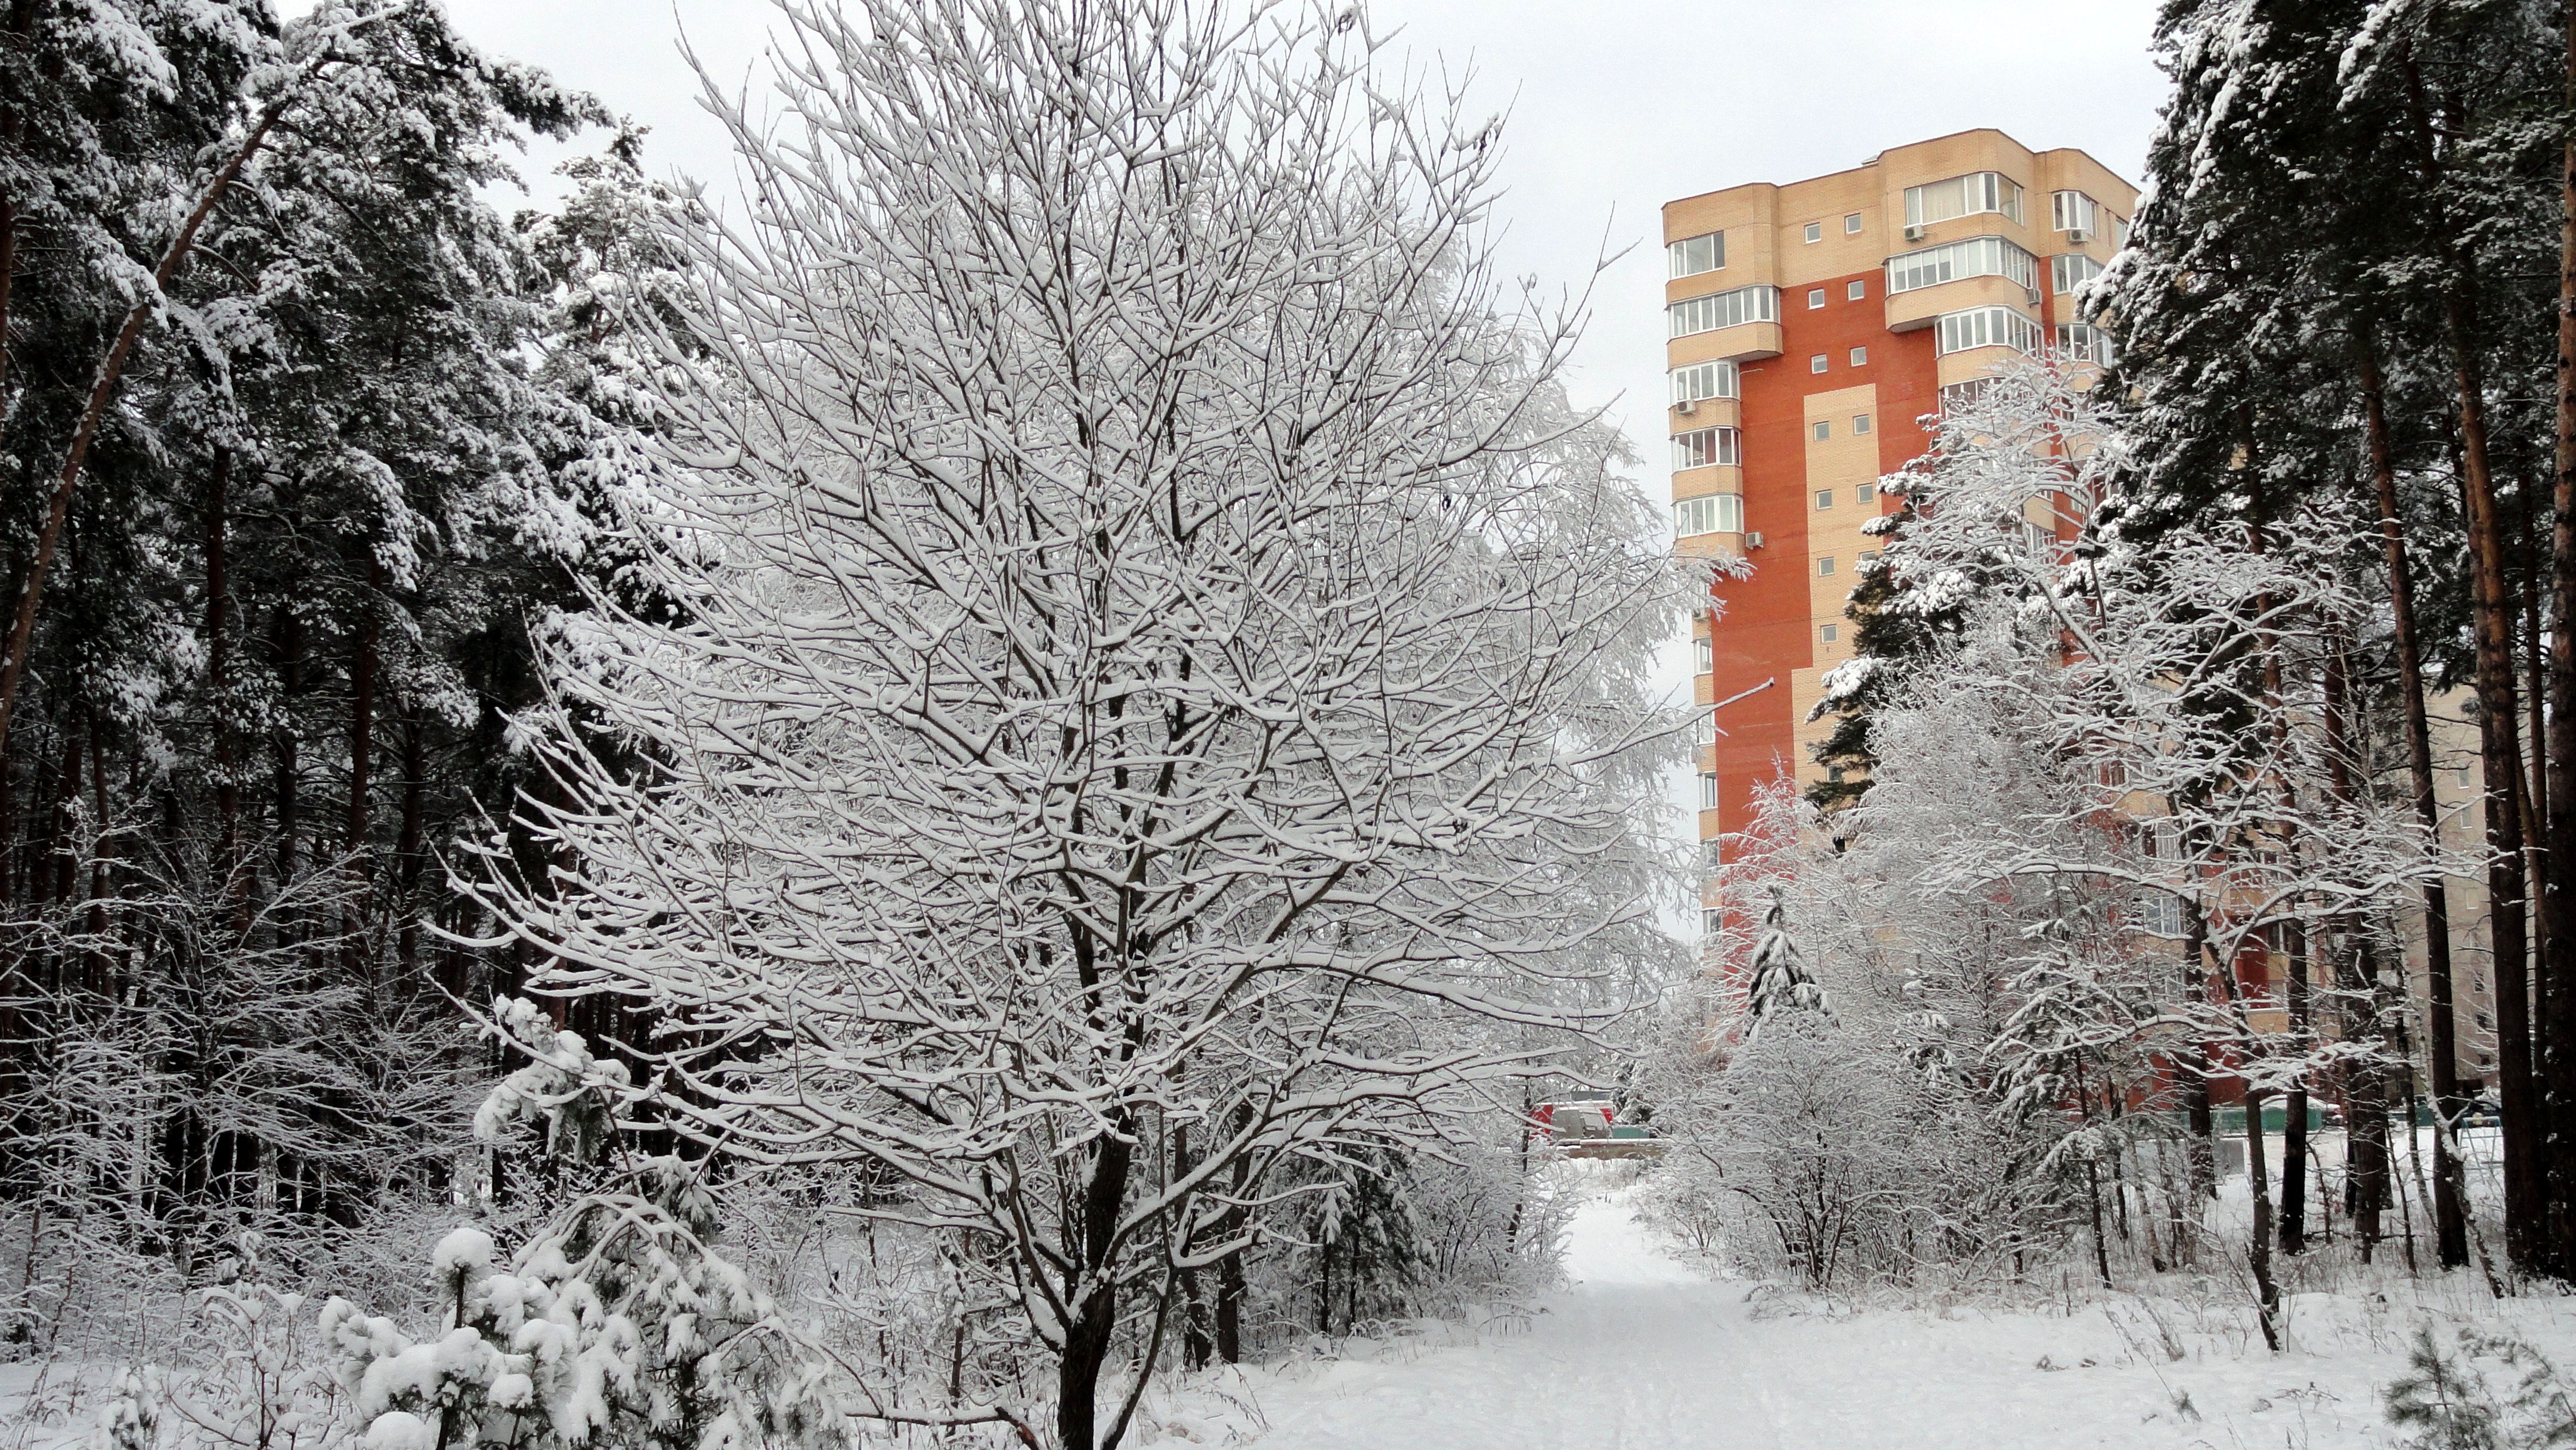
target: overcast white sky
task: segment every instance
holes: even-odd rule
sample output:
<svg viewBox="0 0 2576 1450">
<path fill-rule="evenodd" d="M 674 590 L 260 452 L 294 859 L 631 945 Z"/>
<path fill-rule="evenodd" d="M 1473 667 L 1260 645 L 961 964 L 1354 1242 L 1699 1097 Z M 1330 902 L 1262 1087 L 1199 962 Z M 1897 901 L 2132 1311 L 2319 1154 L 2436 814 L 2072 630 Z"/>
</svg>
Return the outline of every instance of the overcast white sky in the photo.
<svg viewBox="0 0 2576 1450">
<path fill-rule="evenodd" d="M 1658 210 L 1666 200 L 1754 180 L 1788 181 L 1854 165 L 1886 146 L 1980 126 L 1998 126 L 2031 147 L 2080 146 L 2134 181 L 2163 86 L 2147 49 L 2155 0 L 1399 0 L 1374 0 L 1373 14 L 1415 58 L 1474 67 L 1476 95 L 1491 109 L 1508 108 L 1505 259 L 1511 271 L 1577 285 L 1600 252 L 1632 248 L 1600 281 L 1575 383 L 1579 401 L 1604 404 L 1645 443 L 1660 429 L 1662 342 Z M 447 0 L 459 29 L 488 51 L 540 65 L 653 128 L 649 165 L 690 173 L 723 194 L 731 168 L 721 135 L 697 106 L 698 86 L 676 49 L 682 28 L 717 75 L 737 83 L 757 59 L 773 24 L 767 0 Z"/>
<path fill-rule="evenodd" d="M 1610 408 L 1649 462 L 1639 485 L 1660 498 L 1663 367 L 1659 209 L 1665 201 L 1753 180 L 1789 181 L 1856 165 L 1884 147 L 1981 126 L 1997 126 L 2033 148 L 2081 147 L 2135 182 L 2164 85 L 2148 51 L 2155 0 L 1373 0 L 1380 30 L 1398 29 L 1397 51 L 1472 72 L 1483 109 L 1507 110 L 1503 259 L 1509 272 L 1579 287 L 1597 256 L 1627 250 L 1599 280 L 1573 386 L 1578 402 Z M 698 106 L 699 85 L 676 49 L 682 29 L 718 78 L 737 85 L 757 60 L 774 23 L 767 0 L 446 0 L 459 29 L 488 51 L 542 66 L 652 128 L 648 165 L 704 179 L 716 198 L 732 190 L 723 136 Z M 1668 659 L 1673 686 L 1689 686 L 1678 644 Z M 538 154 L 528 168 L 539 188 L 554 155 Z M 1689 782 L 1675 779 L 1677 807 Z"/>
</svg>

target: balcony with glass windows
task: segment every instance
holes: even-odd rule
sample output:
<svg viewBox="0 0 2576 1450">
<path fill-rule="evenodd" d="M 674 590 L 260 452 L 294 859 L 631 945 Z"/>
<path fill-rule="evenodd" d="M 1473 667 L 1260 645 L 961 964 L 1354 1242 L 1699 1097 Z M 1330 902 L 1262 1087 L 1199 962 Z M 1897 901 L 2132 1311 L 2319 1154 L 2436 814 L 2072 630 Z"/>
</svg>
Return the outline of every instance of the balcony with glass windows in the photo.
<svg viewBox="0 0 2576 1450">
<path fill-rule="evenodd" d="M 2039 323 L 2019 306 L 1992 304 L 1943 313 L 1935 319 L 1936 383 L 1945 388 L 1991 375 L 2014 357 L 2038 352 L 2047 338 Z"/>
<path fill-rule="evenodd" d="M 1676 555 L 1687 557 L 1743 557 L 1745 550 L 1744 508 L 1739 469 L 1714 467 L 1701 476 L 1686 480 L 1677 476 L 1674 484 L 1676 495 L 1673 510 Z M 1718 488 L 1720 474 L 1726 475 L 1723 491 Z"/>
<path fill-rule="evenodd" d="M 1740 382 L 1735 363 L 1728 360 L 1710 360 L 1672 368 L 1668 373 L 1669 431 L 1677 435 L 1712 426 L 1731 428 L 1741 427 Z"/>
<path fill-rule="evenodd" d="M 1984 235 L 1910 251 L 1890 258 L 1885 267 L 1885 317 L 1888 330 L 1902 332 L 1932 327 L 1942 315 L 1991 305 L 2023 309 L 2034 306 L 2041 273 L 2036 257 L 2004 236 Z"/>
<path fill-rule="evenodd" d="M 1779 356 L 1782 351 L 1778 287 L 1759 283 L 1681 300 L 1668 304 L 1668 364 L 1675 369 L 1711 361 L 1738 362 Z"/>
</svg>

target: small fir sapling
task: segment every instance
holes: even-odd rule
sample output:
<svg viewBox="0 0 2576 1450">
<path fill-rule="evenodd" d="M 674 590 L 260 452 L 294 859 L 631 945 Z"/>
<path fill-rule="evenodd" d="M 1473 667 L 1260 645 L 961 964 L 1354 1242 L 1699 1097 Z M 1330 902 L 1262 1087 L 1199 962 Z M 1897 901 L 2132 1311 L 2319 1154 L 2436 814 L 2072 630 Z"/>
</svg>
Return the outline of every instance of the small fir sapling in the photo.
<svg viewBox="0 0 2576 1450">
<path fill-rule="evenodd" d="M 1797 943 L 1787 929 L 1785 893 L 1775 885 L 1750 967 L 1750 985 L 1746 1012 L 1748 1037 L 1758 1030 L 1763 1020 L 1790 1011 L 1815 1012 L 1830 1020 L 1833 1013 L 1825 993 L 1809 971 Z"/>
<path fill-rule="evenodd" d="M 630 1156 L 616 1144 L 607 1093 L 625 1081 L 617 1064 L 600 1062 L 577 1033 L 553 1032 L 532 1005 L 504 999 L 501 1020 L 534 1061 L 499 1085 L 478 1117 L 478 1132 L 491 1144 L 522 1123 L 540 1125 L 548 1150 L 603 1171 L 604 1185 L 573 1200 L 503 1266 L 489 1232 L 461 1226 L 439 1244 L 433 1257 L 444 1307 L 441 1333 L 415 1339 L 388 1317 L 368 1315 L 335 1297 L 320 1321 L 342 1384 L 367 1422 L 368 1450 L 447 1450 L 450 1446 L 561 1447 L 598 1444 L 667 1450 L 760 1446 L 830 1447 L 848 1442 L 847 1412 L 828 1387 L 832 1364 L 795 1336 L 744 1270 L 716 1251 L 716 1204 L 695 1166 L 673 1156 Z"/>
</svg>

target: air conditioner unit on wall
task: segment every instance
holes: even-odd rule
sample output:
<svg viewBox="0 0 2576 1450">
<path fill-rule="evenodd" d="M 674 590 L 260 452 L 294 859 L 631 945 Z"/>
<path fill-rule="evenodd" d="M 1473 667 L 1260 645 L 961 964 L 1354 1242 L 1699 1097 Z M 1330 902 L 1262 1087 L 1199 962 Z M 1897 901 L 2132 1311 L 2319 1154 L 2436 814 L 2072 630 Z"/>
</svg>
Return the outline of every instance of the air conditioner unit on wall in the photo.
<svg viewBox="0 0 2576 1450">
<path fill-rule="evenodd" d="M 2091 233 L 2085 228 L 2078 227 L 2068 229 L 2067 235 L 2069 242 L 2076 245 L 2083 245 L 2091 240 Z"/>
<path fill-rule="evenodd" d="M 1686 399 L 1674 404 L 1675 411 L 1684 416 L 1689 416 L 1695 413 L 1697 406 L 1697 400 Z"/>
<path fill-rule="evenodd" d="M 1918 224 L 1909 224 L 1904 228 L 1903 237 L 1909 241 L 1921 241 L 1927 234 L 1925 226 Z"/>
<path fill-rule="evenodd" d="M 1764 535 L 1759 531 L 1752 531 L 1745 534 L 1745 544 L 1748 549 L 1760 548 L 1764 546 Z"/>
</svg>

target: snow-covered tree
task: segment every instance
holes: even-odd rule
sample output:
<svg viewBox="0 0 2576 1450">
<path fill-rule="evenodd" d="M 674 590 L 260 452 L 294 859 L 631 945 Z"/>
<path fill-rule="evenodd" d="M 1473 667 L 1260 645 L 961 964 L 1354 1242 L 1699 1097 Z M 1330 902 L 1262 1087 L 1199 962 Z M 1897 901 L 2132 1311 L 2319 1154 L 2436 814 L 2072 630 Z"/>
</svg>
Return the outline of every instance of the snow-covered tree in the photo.
<svg viewBox="0 0 2576 1450">
<path fill-rule="evenodd" d="M 553 698 L 529 723 L 561 785 L 530 812 L 552 879 L 493 874 L 473 889 L 547 967 L 543 990 L 625 1006 L 656 1121 L 711 1151 L 758 1165 L 877 1164 L 900 1188 L 857 1211 L 954 1235 L 959 1262 L 1013 1302 L 1053 1370 L 1054 1435 L 1074 1450 L 1116 1443 L 1168 1337 L 1177 1280 L 1242 1252 L 1282 1163 L 1341 1145 L 1398 1140 L 1477 1101 L 1468 1088 L 1534 1068 L 1668 952 L 1650 917 L 1667 865 L 1650 829 L 1671 722 L 1646 702 L 1647 649 L 1680 598 L 1611 433 L 1568 407 L 1556 378 L 1571 325 L 1494 274 L 1485 240 L 1497 130 L 1377 77 L 1360 12 L 1264 13 L 1194 0 L 1105 8 L 1043 0 L 786 7 L 777 118 L 748 117 L 721 98 L 753 196 L 744 226 L 686 232 L 699 273 L 689 344 L 666 351 L 678 461 L 651 501 L 666 528 L 638 570 L 684 623 L 642 617 L 605 597 L 557 630 L 546 661 Z"/>
</svg>

